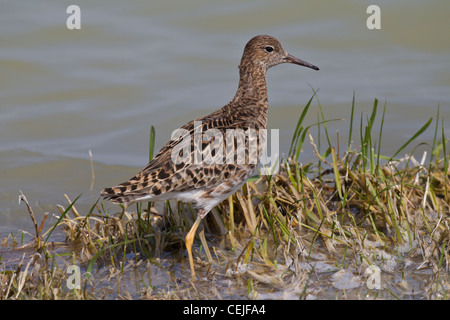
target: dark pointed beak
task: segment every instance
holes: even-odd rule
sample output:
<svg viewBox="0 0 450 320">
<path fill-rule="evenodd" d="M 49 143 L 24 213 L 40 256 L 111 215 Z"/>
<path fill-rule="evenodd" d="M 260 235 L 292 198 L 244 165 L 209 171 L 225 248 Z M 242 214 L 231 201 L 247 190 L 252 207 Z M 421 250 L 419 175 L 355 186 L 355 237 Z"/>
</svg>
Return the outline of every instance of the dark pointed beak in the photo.
<svg viewBox="0 0 450 320">
<path fill-rule="evenodd" d="M 307 67 L 315 70 L 319 70 L 320 69 L 316 66 L 302 60 L 296 57 L 289 54 L 284 58 L 284 62 L 291 63 Z"/>
</svg>

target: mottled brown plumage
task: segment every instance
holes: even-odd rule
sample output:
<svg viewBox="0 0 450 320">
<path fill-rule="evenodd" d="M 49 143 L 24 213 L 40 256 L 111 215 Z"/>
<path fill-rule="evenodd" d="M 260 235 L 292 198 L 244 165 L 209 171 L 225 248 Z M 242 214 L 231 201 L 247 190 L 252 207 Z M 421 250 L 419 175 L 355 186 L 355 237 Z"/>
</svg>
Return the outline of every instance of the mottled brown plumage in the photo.
<svg viewBox="0 0 450 320">
<path fill-rule="evenodd" d="M 202 146 L 201 154 L 205 157 L 214 153 L 221 148 L 225 151 L 225 145 L 219 146 L 220 139 L 209 139 L 195 140 L 195 134 L 200 128 L 203 133 L 209 129 L 217 129 L 225 138 L 227 130 L 232 129 L 253 130 L 259 138 L 259 129 L 266 129 L 268 102 L 267 97 L 266 74 L 267 69 L 281 63 L 294 63 L 318 70 L 316 66 L 312 65 L 290 55 L 283 49 L 279 41 L 273 37 L 265 35 L 261 35 L 253 38 L 246 44 L 239 68 L 240 76 L 238 89 L 233 99 L 222 108 L 208 115 L 192 121 L 183 126 L 183 134 L 167 143 L 147 166 L 138 174 L 126 182 L 111 188 L 107 188 L 102 191 L 101 196 L 113 202 L 126 204 L 142 201 L 157 201 L 173 199 L 185 202 L 192 202 L 194 207 L 198 209 L 198 217 L 186 238 L 186 243 L 193 278 L 195 274 L 191 250 L 193 239 L 197 228 L 202 218 L 206 216 L 211 209 L 241 187 L 254 171 L 257 164 L 250 161 L 260 149 L 255 150 L 249 147 L 254 142 L 250 136 L 236 136 L 235 145 L 245 145 L 245 163 L 238 162 L 236 154 L 232 163 L 226 159 L 226 151 L 223 152 L 223 157 L 218 157 L 221 161 L 215 161 L 208 164 L 204 162 L 200 163 L 195 161 L 196 146 Z M 192 152 L 188 155 L 183 152 L 181 147 L 184 140 Z M 184 155 L 185 162 L 180 162 Z M 257 141 L 259 146 L 263 141 Z"/>
</svg>

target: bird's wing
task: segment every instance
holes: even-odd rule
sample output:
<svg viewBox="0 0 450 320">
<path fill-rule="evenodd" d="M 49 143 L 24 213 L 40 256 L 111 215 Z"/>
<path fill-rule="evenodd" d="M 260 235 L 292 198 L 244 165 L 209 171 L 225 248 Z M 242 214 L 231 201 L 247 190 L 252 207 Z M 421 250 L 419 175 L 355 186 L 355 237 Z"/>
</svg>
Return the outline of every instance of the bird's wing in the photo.
<svg viewBox="0 0 450 320">
<path fill-rule="evenodd" d="M 239 163 L 236 154 L 238 148 L 234 149 L 233 159 L 226 157 L 226 151 L 224 145 L 220 145 L 224 140 L 217 139 L 214 134 L 220 134 L 226 137 L 226 131 L 232 129 L 243 129 L 247 127 L 252 127 L 251 120 L 243 118 L 223 116 L 221 109 L 209 115 L 192 121 L 183 126 L 179 132 L 178 138 L 170 140 L 158 153 L 152 161 L 139 173 L 129 180 L 114 187 L 104 189 L 100 195 L 116 202 L 123 203 L 135 201 L 143 195 L 157 197 L 163 194 L 182 192 L 195 189 L 212 189 L 229 180 L 231 185 L 248 178 L 248 174 L 254 170 L 256 163 L 247 164 L 249 162 Z M 244 155 L 248 157 L 249 138 L 244 135 L 236 135 L 234 146 L 244 145 Z M 194 153 L 200 144 L 202 150 L 196 161 Z M 212 134 L 209 140 L 205 140 L 204 133 L 210 129 L 215 129 L 208 132 Z M 218 150 L 225 150 L 221 156 Z M 201 130 L 202 135 L 195 134 Z"/>
</svg>

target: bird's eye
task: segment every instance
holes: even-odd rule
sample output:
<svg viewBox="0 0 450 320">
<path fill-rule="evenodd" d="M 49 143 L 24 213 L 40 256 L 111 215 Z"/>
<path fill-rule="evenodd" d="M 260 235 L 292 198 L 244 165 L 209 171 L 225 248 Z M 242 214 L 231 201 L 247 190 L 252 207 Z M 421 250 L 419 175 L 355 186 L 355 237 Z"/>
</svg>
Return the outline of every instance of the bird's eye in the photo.
<svg viewBox="0 0 450 320">
<path fill-rule="evenodd" d="M 273 51 L 274 49 L 274 47 L 270 46 L 266 46 L 264 49 L 265 51 L 269 53 Z"/>
</svg>

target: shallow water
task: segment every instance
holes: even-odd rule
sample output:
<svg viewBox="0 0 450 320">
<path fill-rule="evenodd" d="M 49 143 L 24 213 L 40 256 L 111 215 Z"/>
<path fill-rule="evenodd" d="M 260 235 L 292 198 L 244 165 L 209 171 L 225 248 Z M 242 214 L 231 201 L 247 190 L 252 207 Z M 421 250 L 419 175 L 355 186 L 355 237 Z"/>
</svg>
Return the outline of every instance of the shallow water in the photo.
<svg viewBox="0 0 450 320">
<path fill-rule="evenodd" d="M 196 263 L 197 276 L 195 282 L 190 282 L 190 271 L 187 259 L 182 257 L 185 247 L 173 247 L 171 252 L 165 252 L 159 258 L 145 259 L 142 252 L 131 252 L 115 258 L 97 259 L 91 274 L 88 276 L 87 263 L 75 265 L 80 268 L 80 279 L 87 296 L 102 299 L 186 299 L 215 300 L 219 299 L 290 300 L 304 299 L 309 300 L 325 299 L 332 300 L 374 300 L 445 299 L 449 292 L 448 273 L 443 270 L 435 274 L 430 266 L 421 267 L 420 258 L 377 249 L 376 243 L 367 242 L 368 246 L 356 254 L 347 254 L 344 262 L 339 254 L 330 255 L 325 248 L 316 248 L 310 258 L 293 256 L 285 261 L 279 260 L 276 268 L 269 267 L 256 257 L 254 262 L 246 264 L 239 261 L 238 252 L 231 253 L 231 248 L 223 249 L 216 239 L 209 239 L 210 247 L 216 247 L 213 251 L 213 263 L 208 262 L 206 256 L 202 250 Z M 52 270 L 56 269 L 65 275 L 57 296 L 62 296 L 69 291 L 70 277 L 73 273 L 66 268 L 74 262 L 74 256 L 65 254 L 70 248 L 61 243 L 47 247 L 52 256 L 46 260 L 41 252 L 35 264 L 31 265 L 30 274 L 34 267 L 41 271 L 45 268 Z M 1 248 L 0 271 L 16 270 L 18 265 L 27 266 L 37 253 L 29 247 L 25 249 L 16 249 Z M 7 291 L 7 285 L 2 286 L 0 277 L 0 296 Z M 31 242 L 31 237 L 25 236 L 24 244 Z M 61 234 L 56 234 L 56 240 L 63 241 Z M 367 261 L 373 262 L 373 272 Z M 214 254 L 220 252 L 220 259 Z"/>
<path fill-rule="evenodd" d="M 359 128 L 359 116 L 369 114 L 375 97 L 379 99 L 381 108 L 387 100 L 387 113 L 383 131 L 382 152 L 390 156 L 430 118 L 436 115 L 438 105 L 446 125 L 450 116 L 450 43 L 448 39 L 450 2 L 434 1 L 432 5 L 419 1 L 378 1 L 381 11 L 381 30 L 368 30 L 366 25 L 368 1 L 342 1 L 333 3 L 318 1 L 229 1 L 222 3 L 202 0 L 190 1 L 110 1 L 106 2 L 76 1 L 81 9 L 81 30 L 67 30 L 66 25 L 68 3 L 55 0 L 30 1 L 30 0 L 3 2 L 0 23 L 0 63 L 2 71 L 0 77 L 0 238 L 20 229 L 33 231 L 26 207 L 17 203 L 20 189 L 34 206 L 39 221 L 45 211 L 56 213 L 54 204 L 66 202 L 63 195 L 67 194 L 73 199 L 82 193 L 78 208 L 87 210 L 97 199 L 101 189 L 128 179 L 147 163 L 149 127 L 156 127 L 156 149 L 160 148 L 170 136 L 171 132 L 189 120 L 213 111 L 228 102 L 236 90 L 238 75 L 237 69 L 244 45 L 254 35 L 267 33 L 279 38 L 288 52 L 320 67 L 320 71 L 284 65 L 271 69 L 268 74 L 269 100 L 269 128 L 280 130 L 280 152 L 287 153 L 299 114 L 316 89 L 327 119 L 346 118 L 328 124 L 329 132 L 334 135 L 338 129 L 342 148 L 346 146 L 352 96 L 356 94 L 355 126 Z M 305 120 L 306 124 L 316 123 L 319 111 L 316 100 Z M 434 132 L 433 126 L 418 140 L 431 144 Z M 306 146 L 301 158 L 306 162 L 314 158 L 312 151 Z M 92 176 L 89 150 L 93 153 L 95 180 Z M 358 143 L 358 129 L 354 129 L 354 140 Z M 417 152 L 429 151 L 429 147 L 422 146 Z M 450 136 L 447 124 L 446 137 Z"/>
</svg>

